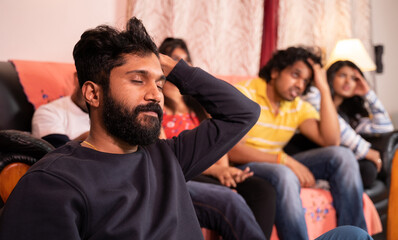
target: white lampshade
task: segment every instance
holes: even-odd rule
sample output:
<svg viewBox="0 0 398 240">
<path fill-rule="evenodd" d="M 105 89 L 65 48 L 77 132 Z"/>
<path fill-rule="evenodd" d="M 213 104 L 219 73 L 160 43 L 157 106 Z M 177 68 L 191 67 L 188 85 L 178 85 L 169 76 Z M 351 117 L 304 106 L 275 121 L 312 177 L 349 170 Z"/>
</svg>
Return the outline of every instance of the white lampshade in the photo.
<svg viewBox="0 0 398 240">
<path fill-rule="evenodd" d="M 327 62 L 326 67 L 327 68 L 332 64 L 337 61 L 344 60 L 348 60 L 356 64 L 363 72 L 368 71 L 372 71 L 376 70 L 376 66 L 366 51 L 362 42 L 358 39 L 348 39 L 346 40 L 342 40 L 338 41 Z"/>
</svg>

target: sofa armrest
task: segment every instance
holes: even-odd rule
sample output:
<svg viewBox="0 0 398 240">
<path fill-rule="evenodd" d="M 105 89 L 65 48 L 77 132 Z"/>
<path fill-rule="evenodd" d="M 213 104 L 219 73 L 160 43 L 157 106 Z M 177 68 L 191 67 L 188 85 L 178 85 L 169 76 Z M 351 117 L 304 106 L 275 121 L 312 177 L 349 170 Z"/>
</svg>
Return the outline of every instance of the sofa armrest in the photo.
<svg viewBox="0 0 398 240">
<path fill-rule="evenodd" d="M 25 132 L 16 130 L 0 130 L 0 154 L 4 156 L 7 155 L 25 155 L 37 159 L 37 160 L 41 158 L 46 154 L 54 149 L 52 145 L 45 141 L 45 140 L 33 137 L 30 133 Z M 9 158 L 2 157 L 0 164 L 0 172 L 2 166 L 1 162 L 5 162 L 4 161 Z"/>
<path fill-rule="evenodd" d="M 29 133 L 16 130 L 1 130 L 0 133 L 0 195 L 2 200 L 5 201 L 20 178 L 26 172 L 28 168 L 40 159 L 46 154 L 54 149 L 52 145 L 45 141 L 34 137 Z M 0 199 L 0 209 L 3 205 L 3 203 Z"/>
<path fill-rule="evenodd" d="M 371 147 L 379 151 L 383 162 L 383 166 L 381 171 L 379 175 L 379 178 L 386 182 L 388 185 L 390 182 L 391 170 L 392 162 L 395 153 L 398 148 L 398 130 L 394 130 L 394 131 L 386 133 L 376 134 L 362 134 L 362 137 L 371 143 Z"/>
</svg>

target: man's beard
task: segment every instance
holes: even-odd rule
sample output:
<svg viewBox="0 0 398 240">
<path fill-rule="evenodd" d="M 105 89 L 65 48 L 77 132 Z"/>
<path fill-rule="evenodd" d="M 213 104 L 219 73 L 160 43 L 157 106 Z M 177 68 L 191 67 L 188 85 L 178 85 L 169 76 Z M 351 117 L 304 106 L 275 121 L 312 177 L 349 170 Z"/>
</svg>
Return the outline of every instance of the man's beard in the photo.
<svg viewBox="0 0 398 240">
<path fill-rule="evenodd" d="M 134 109 L 130 109 L 120 103 L 115 101 L 108 93 L 104 99 L 103 119 L 106 130 L 113 136 L 131 145 L 148 145 L 154 143 L 159 138 L 163 113 L 159 104 L 151 103 L 144 105 L 139 105 Z M 142 114 L 138 120 L 139 112 L 152 111 L 158 114 L 158 118 Z"/>
</svg>

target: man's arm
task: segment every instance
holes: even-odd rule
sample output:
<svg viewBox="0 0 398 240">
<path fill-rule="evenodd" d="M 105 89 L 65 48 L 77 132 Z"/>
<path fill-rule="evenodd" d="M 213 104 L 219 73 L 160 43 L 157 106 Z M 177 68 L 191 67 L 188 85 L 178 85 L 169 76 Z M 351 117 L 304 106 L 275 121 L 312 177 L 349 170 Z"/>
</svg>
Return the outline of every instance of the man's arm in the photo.
<svg viewBox="0 0 398 240">
<path fill-rule="evenodd" d="M 320 64 L 315 64 L 309 60 L 309 61 L 313 68 L 314 80 L 316 86 L 320 92 L 321 97 L 320 108 L 320 120 L 312 119 L 308 119 L 303 122 L 299 127 L 300 132 L 306 136 L 314 142 L 322 146 L 329 146 L 334 145 L 336 146 L 340 144 L 340 133 L 339 126 L 336 109 L 333 103 L 329 87 L 327 83 L 325 70 L 321 68 Z"/>
<path fill-rule="evenodd" d="M 277 154 L 272 154 L 263 152 L 252 147 L 245 145 L 243 138 L 239 143 L 235 145 L 229 153 L 229 157 L 232 162 L 240 164 L 244 164 L 252 162 L 265 162 L 275 164 L 277 164 L 278 157 Z M 313 175 L 308 168 L 290 156 L 286 155 L 285 162 L 284 164 L 288 167 L 295 173 L 298 178 L 302 187 L 312 187 L 315 183 L 315 179 Z"/>
<path fill-rule="evenodd" d="M 166 79 L 177 86 L 183 95 L 191 95 L 201 104 L 213 118 L 204 121 L 196 128 L 190 131 L 185 131 L 176 138 L 169 142 L 172 146 L 176 155 L 179 160 L 187 180 L 202 172 L 226 153 L 246 134 L 257 121 L 260 111 L 259 105 L 255 103 L 247 98 L 235 88 L 231 85 L 210 75 L 201 69 L 188 66 L 185 62 L 181 61 L 173 68 L 172 62 L 167 67 L 167 61 L 161 59 L 162 66 L 166 75 L 170 72 Z"/>
<path fill-rule="evenodd" d="M 0 217 L 0 240 L 10 239 L 17 240 L 30 239 L 34 240 L 45 239 L 76 240 L 83 238 L 80 231 L 84 231 L 87 227 L 83 214 L 86 213 L 86 208 L 82 197 L 78 192 L 65 182 L 59 178 L 43 172 L 27 172 L 21 179 L 15 188 L 7 201 Z M 45 182 L 45 187 L 42 186 Z"/>
</svg>

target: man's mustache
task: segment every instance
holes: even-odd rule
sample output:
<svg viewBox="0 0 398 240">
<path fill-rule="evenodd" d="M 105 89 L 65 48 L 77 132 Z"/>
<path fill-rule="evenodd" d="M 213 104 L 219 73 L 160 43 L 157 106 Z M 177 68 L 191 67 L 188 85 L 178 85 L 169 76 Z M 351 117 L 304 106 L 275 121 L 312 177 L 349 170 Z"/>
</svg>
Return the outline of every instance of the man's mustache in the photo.
<svg viewBox="0 0 398 240">
<path fill-rule="evenodd" d="M 135 109 L 135 113 L 138 115 L 139 112 L 146 112 L 151 111 L 157 113 L 159 120 L 162 121 L 163 113 L 162 109 L 159 104 L 155 103 L 148 103 L 150 104 L 142 105 L 138 105 Z"/>
</svg>

